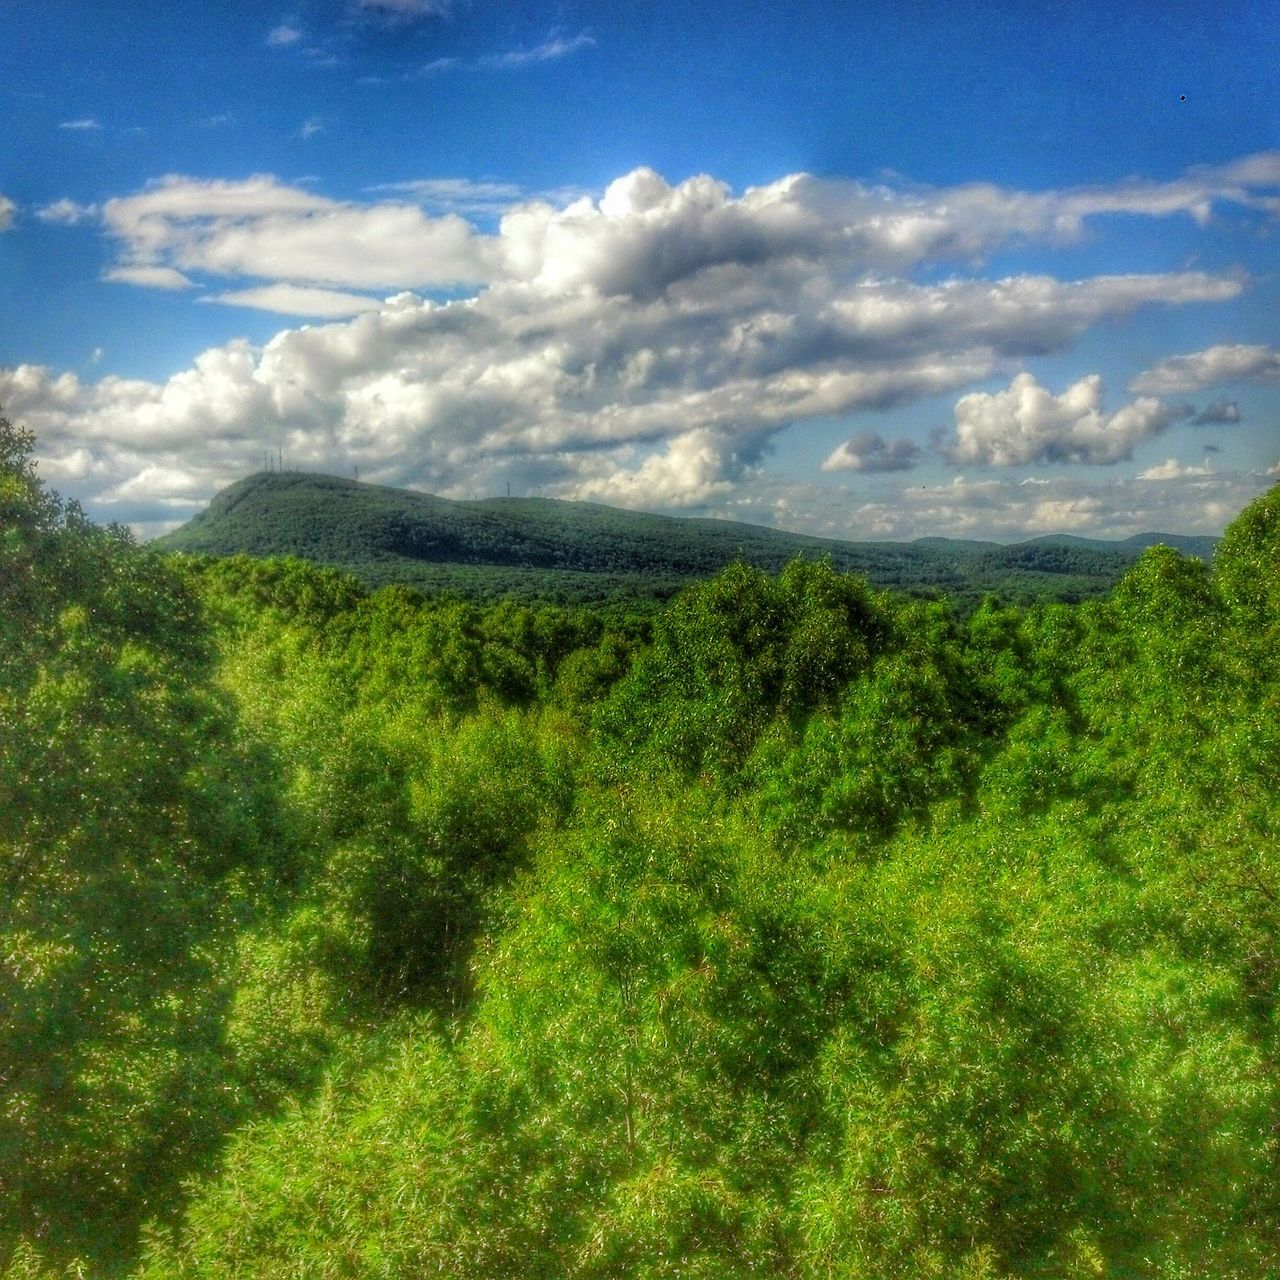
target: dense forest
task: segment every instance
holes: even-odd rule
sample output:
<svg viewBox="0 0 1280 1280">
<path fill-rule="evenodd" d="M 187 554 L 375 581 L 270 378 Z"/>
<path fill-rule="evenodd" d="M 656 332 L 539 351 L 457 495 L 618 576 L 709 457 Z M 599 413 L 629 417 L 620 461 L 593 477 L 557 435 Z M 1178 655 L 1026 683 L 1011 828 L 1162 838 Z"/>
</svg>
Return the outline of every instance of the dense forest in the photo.
<svg viewBox="0 0 1280 1280">
<path fill-rule="evenodd" d="M 797 560 L 776 573 L 734 564 L 643 615 L 509 600 L 488 605 L 384 587 L 296 560 L 194 559 L 141 547 L 52 495 L 35 476 L 30 435 L 0 421 L 0 1277 L 192 1277 L 785 1278 L 1266 1277 L 1280 1274 L 1280 488 L 1260 497 L 1231 524 L 1210 566 L 1162 545 L 1147 549 L 1108 596 L 1076 604 L 953 606 L 880 590 L 824 561 Z"/>
<path fill-rule="evenodd" d="M 486 602 L 514 599 L 537 603 L 614 605 L 634 614 L 667 600 L 693 581 L 740 563 L 778 573 L 794 558 L 829 559 L 833 567 L 919 598 L 946 598 L 966 613 L 993 592 L 1009 602 L 1075 602 L 1109 592 L 1146 547 L 1168 535 L 1142 534 L 1117 543 L 1054 535 L 1012 545 L 938 538 L 901 542 L 851 542 L 803 535 L 737 521 L 665 516 L 590 503 L 538 498 L 495 498 L 461 501 L 319 474 L 277 471 L 252 475 L 220 491 L 203 511 L 156 542 L 164 550 L 216 555 L 290 556 L 349 572 L 370 590 L 394 584 Z M 1181 550 L 1208 560 L 1217 539 L 1193 536 L 1170 539 Z"/>
</svg>

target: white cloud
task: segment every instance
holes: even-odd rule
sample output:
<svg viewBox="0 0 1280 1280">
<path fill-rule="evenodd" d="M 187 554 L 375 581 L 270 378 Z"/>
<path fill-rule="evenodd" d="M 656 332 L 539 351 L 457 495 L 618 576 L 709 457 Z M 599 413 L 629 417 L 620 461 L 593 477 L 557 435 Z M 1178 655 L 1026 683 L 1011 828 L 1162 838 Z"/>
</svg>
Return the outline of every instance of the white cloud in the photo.
<svg viewBox="0 0 1280 1280">
<path fill-rule="evenodd" d="M 1175 458 L 1169 458 L 1164 462 L 1141 471 L 1137 476 L 1137 480 L 1168 480 L 1215 475 L 1213 468 L 1206 462 L 1198 466 L 1181 462 Z"/>
<path fill-rule="evenodd" d="M 895 317 L 875 314 L 885 274 L 975 255 L 1043 224 L 1025 213 L 1023 204 L 1047 199 L 984 188 L 980 198 L 967 188 L 924 196 L 794 175 L 734 197 L 725 185 L 703 175 L 672 186 L 651 170 L 640 169 L 612 183 L 598 202 L 582 197 L 560 205 L 545 197 L 509 207 L 497 236 L 483 234 L 453 211 L 432 218 L 414 203 L 386 201 L 368 204 L 335 201 L 264 175 L 236 181 L 169 176 L 103 205 L 104 224 L 121 245 L 123 265 L 167 265 L 178 270 L 334 287 L 427 288 L 507 279 L 552 294 L 584 289 L 648 299 L 683 288 L 691 306 L 708 306 L 729 292 L 741 298 L 796 288 L 826 273 L 837 285 L 867 284 L 827 319 L 830 326 L 889 325 Z M 492 212 L 512 194 L 510 184 L 441 179 L 398 185 L 420 202 L 438 207 Z M 1039 289 L 1046 295 L 1045 325 L 1031 324 L 1024 343 L 1028 355 L 1051 346 L 1071 304 L 1057 280 L 1024 278 L 1024 291 Z M 1239 281 L 1188 273 L 1160 278 L 1166 291 L 1178 279 L 1186 294 L 1167 301 L 1230 297 L 1241 290 Z M 1110 277 L 1108 312 L 1149 302 L 1152 276 Z M 1078 287 L 1079 307 L 1087 311 L 1098 286 L 1089 281 Z M 959 301 L 974 284 L 962 280 L 946 297 Z"/>
<path fill-rule="evenodd" d="M 927 262 L 970 261 L 1015 238 L 1056 235 L 1056 218 L 1042 213 L 1048 199 L 984 187 L 980 193 L 965 188 L 922 194 L 793 175 L 734 197 L 726 185 L 704 175 L 672 186 L 652 170 L 638 169 L 611 183 L 598 203 L 583 199 L 559 210 L 542 201 L 512 210 L 502 226 L 510 273 L 558 288 L 589 282 L 606 292 L 652 295 L 696 274 L 719 266 L 736 268 L 740 277 L 766 271 L 811 271 L 816 265 L 845 277 L 907 271 Z M 725 280 L 707 281 L 722 288 Z"/>
<path fill-rule="evenodd" d="M 1263 345 L 1224 344 L 1187 354 L 1164 359 L 1153 368 L 1138 375 L 1130 384 L 1130 390 L 1160 395 L 1189 393 L 1219 384 L 1239 382 L 1280 383 L 1280 349 Z"/>
<path fill-rule="evenodd" d="M 855 537 L 910 537 L 936 535 L 1004 540 L 1067 532 L 1096 538 L 1117 539 L 1148 532 L 1217 534 L 1248 503 L 1268 487 L 1267 477 L 1254 471 L 1214 471 L 1175 463 L 1155 468 L 1145 477 L 1117 478 L 1098 483 L 1074 475 L 1045 478 L 973 480 L 962 474 L 941 485 L 905 487 L 885 501 L 864 502 L 852 507 L 845 525 Z"/>
<path fill-rule="evenodd" d="M 1161 433 L 1172 423 L 1191 415 L 1187 406 L 1170 406 L 1151 398 L 1140 399 L 1110 415 L 1102 413 L 1102 380 L 1096 375 L 1085 376 L 1057 397 L 1039 385 L 1030 373 L 1016 376 L 1007 390 L 991 394 L 979 392 L 963 396 L 955 406 L 955 436 L 940 443 L 946 456 L 953 462 L 1008 466 L 1047 461 L 1107 465 L 1131 458 L 1134 445 Z"/>
<path fill-rule="evenodd" d="M 370 478 L 455 493 L 482 489 L 497 469 L 555 492 L 644 505 L 728 507 L 766 486 L 758 462 L 774 434 L 792 425 L 957 393 L 1032 356 L 1068 350 L 1093 324 L 1146 306 L 1222 301 L 1240 294 L 1241 281 L 1198 271 L 1061 280 L 1045 275 L 975 278 L 974 258 L 1014 239 L 1063 235 L 1055 214 L 1067 197 L 968 187 L 944 192 L 832 183 L 797 174 L 738 195 L 706 175 L 676 184 L 640 169 L 609 185 L 601 199 L 517 201 L 489 234 L 456 213 L 431 217 L 418 203 L 505 201 L 507 184 L 426 179 L 409 200 L 339 201 L 265 174 L 237 181 L 170 176 L 101 206 L 101 223 L 120 250 L 109 277 L 153 285 L 224 285 L 200 300 L 346 320 L 283 330 L 261 347 L 229 342 L 162 383 L 114 378 L 67 383 L 49 369 L 23 374 L 26 411 L 52 467 L 90 451 L 79 492 L 137 504 L 162 473 L 181 472 L 189 486 L 155 488 L 156 501 L 212 490 L 256 466 L 264 449 L 279 444 L 301 465 L 345 471 L 354 463 Z M 1026 378 L 998 395 L 963 399 L 950 454 L 955 462 L 1116 461 L 1185 411 L 1147 399 L 1105 415 L 1096 379 L 1054 396 Z M 903 445 L 860 439 L 846 444 L 840 465 L 871 473 L 908 460 Z M 1022 520 L 1085 519 L 1085 507 L 1029 509 Z M 462 296 L 435 302 L 405 290 L 468 285 Z M 400 291 L 376 308 L 361 290 Z M 1238 182 L 1270 172 L 1258 160 Z M 1053 502 L 1086 502 L 1075 492 Z"/>
<path fill-rule="evenodd" d="M 568 56 L 582 49 L 595 46 L 595 40 L 584 32 L 570 38 L 554 36 L 531 48 L 510 50 L 480 59 L 479 65 L 492 69 L 513 69 L 533 64 L 549 62 Z"/>
<path fill-rule="evenodd" d="M 484 240 L 459 216 L 430 218 L 414 205 L 401 203 L 359 205 L 332 200 L 262 175 L 239 181 L 199 180 L 174 175 L 159 180 L 135 195 L 108 200 L 102 207 L 107 231 L 121 243 L 125 265 L 169 266 L 175 270 L 329 286 L 366 287 L 424 287 L 485 280 L 492 273 Z"/>
<path fill-rule="evenodd" d="M 941 484 L 893 486 L 889 476 L 870 481 L 862 477 L 852 486 L 812 484 L 754 475 L 719 506 L 739 518 L 829 537 L 863 539 L 911 539 L 923 536 L 947 536 L 1005 541 L 1066 532 L 1102 539 L 1119 539 L 1143 532 L 1217 534 L 1245 505 L 1269 487 L 1269 477 L 1260 471 L 1227 470 L 1203 473 L 1193 468 L 1165 479 L 1145 479 L 1095 471 L 1017 478 L 1005 473 L 996 478 L 975 479 L 963 474 Z"/>
<path fill-rule="evenodd" d="M 74 373 L 68 371 L 56 376 L 44 366 L 24 364 L 12 369 L 0 368 L 0 401 L 15 418 L 25 413 L 40 414 L 51 412 L 79 411 L 85 406 L 84 388 Z"/>
<path fill-rule="evenodd" d="M 744 472 L 759 462 L 760 441 L 738 439 L 726 433 L 700 427 L 670 439 L 660 453 L 654 454 L 633 470 L 624 465 L 630 451 L 614 456 L 583 455 L 569 461 L 585 477 L 557 485 L 553 491 L 560 496 L 635 508 L 663 507 L 676 508 L 701 506 L 732 491 Z"/>
<path fill-rule="evenodd" d="M 105 492 L 100 500 L 107 503 L 142 499 L 168 506 L 194 507 L 200 504 L 199 481 L 188 472 L 178 467 L 148 463 L 135 475 Z"/>
<path fill-rule="evenodd" d="M 281 314 L 325 318 L 349 316 L 380 307 L 379 300 L 367 296 L 311 287 L 282 284 L 264 286 L 206 296 L 199 300 L 269 311 Z"/>
<path fill-rule="evenodd" d="M 284 47 L 296 44 L 303 39 L 303 32 L 297 26 L 287 23 L 282 23 L 271 30 L 266 37 L 266 43 L 272 47 Z"/>
<path fill-rule="evenodd" d="M 93 131 L 100 130 L 102 126 L 95 118 L 88 117 L 62 122 L 58 127 L 62 129 L 72 131 Z"/>
<path fill-rule="evenodd" d="M 17 206 L 13 201 L 0 193 L 0 232 L 10 229 L 13 224 Z"/>
<path fill-rule="evenodd" d="M 175 291 L 193 287 L 193 282 L 180 272 L 170 267 L 140 264 L 129 266 L 120 266 L 112 268 L 104 273 L 103 279 L 110 282 L 125 283 L 143 287 Z"/>
<path fill-rule="evenodd" d="M 93 204 L 81 204 L 66 198 L 62 198 L 38 209 L 36 215 L 40 220 L 50 223 L 71 226 L 95 218 L 98 213 L 98 207 Z"/>
<path fill-rule="evenodd" d="M 864 472 L 876 472 L 906 470 L 914 466 L 921 450 L 906 438 L 887 443 L 876 431 L 863 431 L 836 448 L 822 464 L 822 471 L 850 470 Z"/>
<path fill-rule="evenodd" d="M 315 136 L 324 131 L 324 124 L 322 119 L 317 116 L 311 116 L 299 127 L 299 135 L 303 140 L 307 140 Z"/>
</svg>

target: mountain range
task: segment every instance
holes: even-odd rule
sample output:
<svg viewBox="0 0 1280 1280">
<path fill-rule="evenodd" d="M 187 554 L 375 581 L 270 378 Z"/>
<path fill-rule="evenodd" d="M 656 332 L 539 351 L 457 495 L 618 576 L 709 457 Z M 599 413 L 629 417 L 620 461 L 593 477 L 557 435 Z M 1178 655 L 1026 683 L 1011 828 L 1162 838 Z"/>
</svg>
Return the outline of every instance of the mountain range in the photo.
<svg viewBox="0 0 1280 1280">
<path fill-rule="evenodd" d="M 228 486 L 189 522 L 154 542 L 158 549 L 208 555 L 292 556 L 350 571 L 372 589 L 395 582 L 427 591 L 446 590 L 477 599 L 507 595 L 568 601 L 666 598 L 685 583 L 739 560 L 773 572 L 795 557 L 829 556 L 836 568 L 865 575 L 872 583 L 921 595 L 945 594 L 970 603 L 990 591 L 1010 600 L 1048 599 L 1075 600 L 1107 591 L 1146 547 L 1159 542 L 1208 560 L 1216 538 L 1150 533 L 1110 542 L 1063 534 L 1010 544 L 931 537 L 909 542 L 857 542 L 823 538 L 727 520 L 657 515 L 591 503 L 543 498 L 491 498 L 463 501 L 327 475 L 287 471 L 258 473 Z"/>
</svg>

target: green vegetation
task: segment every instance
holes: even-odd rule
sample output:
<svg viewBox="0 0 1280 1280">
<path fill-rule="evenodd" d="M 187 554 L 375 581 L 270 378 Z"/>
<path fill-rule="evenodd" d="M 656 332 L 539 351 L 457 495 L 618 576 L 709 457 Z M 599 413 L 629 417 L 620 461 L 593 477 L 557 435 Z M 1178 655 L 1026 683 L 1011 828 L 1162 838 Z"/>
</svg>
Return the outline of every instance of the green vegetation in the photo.
<svg viewBox="0 0 1280 1280">
<path fill-rule="evenodd" d="M 30 437 L 0 421 L 0 1278 L 227 1278 L 852 1278 L 1262 1280 L 1280 1269 L 1280 487 L 1255 502 L 1230 527 L 1210 566 L 1162 545 L 1145 550 L 1108 595 L 1073 605 L 915 600 L 808 558 L 771 570 L 737 563 L 645 612 L 424 595 L 295 560 L 169 556 L 89 523 L 42 488 L 29 464 Z"/>
<path fill-rule="evenodd" d="M 369 589 L 395 584 L 489 602 L 507 598 L 566 603 L 665 601 L 688 584 L 739 562 L 776 573 L 796 557 L 826 558 L 839 570 L 860 574 L 876 585 L 925 596 L 946 595 L 963 608 L 975 607 L 988 592 L 1019 604 L 1043 600 L 1073 602 L 1108 592 L 1156 535 L 1141 535 L 1116 544 L 1069 537 L 1046 538 L 1007 547 L 992 543 L 923 539 L 913 543 L 852 543 L 793 534 L 737 522 L 665 517 L 585 503 L 538 499 L 490 499 L 462 502 L 320 475 L 278 472 L 258 474 L 227 488 L 195 519 L 157 542 L 162 549 L 209 555 L 291 556 L 350 572 Z M 1214 538 L 1176 539 L 1182 551 L 1208 559 Z"/>
</svg>

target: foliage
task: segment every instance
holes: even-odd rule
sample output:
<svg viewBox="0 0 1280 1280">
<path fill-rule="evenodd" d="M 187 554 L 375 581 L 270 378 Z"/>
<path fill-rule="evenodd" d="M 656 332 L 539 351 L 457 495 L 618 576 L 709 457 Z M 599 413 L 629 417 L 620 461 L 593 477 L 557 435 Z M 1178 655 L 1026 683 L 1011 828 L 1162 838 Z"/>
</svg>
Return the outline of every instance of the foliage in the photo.
<svg viewBox="0 0 1280 1280">
<path fill-rule="evenodd" d="M 728 1277 L 1266 1277 L 1280 1273 L 1280 668 L 1275 490 L 1233 522 L 1211 567 L 1168 546 L 1142 547 L 1106 598 L 1020 607 L 990 597 L 964 609 L 875 590 L 835 559 L 733 564 L 749 535 L 541 502 L 417 503 L 464 567 L 563 573 L 566 530 L 591 546 L 592 572 L 723 567 L 657 611 L 427 594 L 294 559 L 163 557 L 89 521 L 38 483 L 26 433 L 0 425 L 0 1078 L 0 1277 L 34 1280 L 77 1274 L 173 1276 Z M 433 554 L 399 494 L 282 475 L 230 490 L 210 514 L 291 536 L 323 490 L 335 515 L 321 541 L 362 508 L 375 534 Z M 973 552 L 995 566 L 1071 579 L 1098 549 L 1065 539 Z"/>
<path fill-rule="evenodd" d="M 849 543 L 729 521 L 673 518 L 586 503 L 527 498 L 456 501 L 322 475 L 274 471 L 250 477 L 219 493 L 204 513 L 159 541 L 165 549 L 216 555 L 291 556 L 352 572 L 371 589 L 396 584 L 488 602 L 517 598 L 531 602 L 640 604 L 668 599 L 694 579 L 707 578 L 738 562 L 776 573 L 797 557 L 828 558 L 840 570 L 862 574 L 878 585 L 930 596 L 942 593 L 970 608 L 991 591 L 1023 604 L 1040 598 L 1073 602 L 1106 592 L 1147 544 L 1145 536 L 1114 544 L 1078 538 L 1041 539 L 1012 546 L 932 538 L 909 543 Z M 1181 539 L 1189 553 L 1208 557 L 1213 539 Z"/>
<path fill-rule="evenodd" d="M 0 420 L 0 478 L 4 523 L 0 554 L 0 1004 L 0 1073 L 6 1098 L 0 1116 L 0 1235 L 22 1232 L 63 1244 L 125 1240 L 141 1215 L 163 1207 L 184 1175 L 235 1118 L 219 1085 L 221 1017 L 227 994 L 218 974 L 217 953 L 234 906 L 227 890 L 231 875 L 256 859 L 256 798 L 237 776 L 248 765 L 227 706 L 211 682 L 212 652 L 190 584 L 158 557 L 138 550 L 122 530 L 99 530 L 43 488 L 26 458 L 31 439 Z"/>
</svg>

